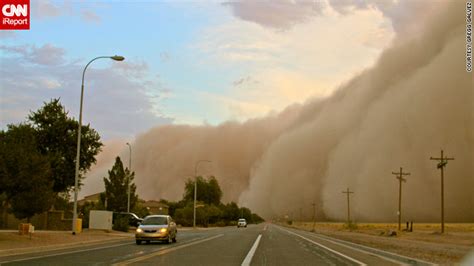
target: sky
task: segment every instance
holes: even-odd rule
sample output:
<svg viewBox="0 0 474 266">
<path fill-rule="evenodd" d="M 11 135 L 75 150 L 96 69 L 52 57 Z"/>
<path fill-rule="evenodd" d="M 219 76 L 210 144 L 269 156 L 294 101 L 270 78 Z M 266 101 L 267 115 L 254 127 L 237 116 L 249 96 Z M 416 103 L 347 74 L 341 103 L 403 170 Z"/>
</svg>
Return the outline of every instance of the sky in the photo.
<svg viewBox="0 0 474 266">
<path fill-rule="evenodd" d="M 446 203 L 449 219 L 460 221 L 471 220 L 473 157 L 472 75 L 465 72 L 465 6 L 461 1 L 429 0 L 300 0 L 172 1 L 73 1 L 31 0 L 31 29 L 24 31 L 0 31 L 0 129 L 5 129 L 7 124 L 24 122 L 29 112 L 36 110 L 52 98 L 60 98 L 71 116 L 78 117 L 82 71 L 88 62 L 98 56 L 122 55 L 126 60 L 118 63 L 108 59 L 95 60 L 86 71 L 83 122 L 97 130 L 105 146 L 86 175 L 79 197 L 104 191 L 103 179 L 119 155 L 126 163 L 131 156 L 137 191 L 142 199 L 180 200 L 186 179 L 194 173 L 197 160 L 207 159 L 213 162 L 199 169 L 201 175 L 215 175 L 223 190 L 225 202 L 234 201 L 267 217 L 297 211 L 297 206 L 311 207 L 310 202 L 318 204 L 320 214 L 332 219 L 343 219 L 345 202 L 340 192 L 348 187 L 357 192 L 353 214 L 358 219 L 385 221 L 393 219 L 396 190 L 391 172 L 402 167 L 412 173 L 405 195 L 413 206 L 406 214 L 410 219 L 431 221 L 439 217 L 433 191 L 438 191 L 439 173 L 430 158 L 442 149 L 457 159 L 449 165 L 450 176 Z M 131 143 L 134 152 L 129 153 L 127 142 Z"/>
<path fill-rule="evenodd" d="M 303 103 L 309 99 L 326 97 L 347 80 L 373 64 L 384 48 L 388 46 L 396 33 L 408 29 L 399 17 L 413 9 L 414 5 L 388 0 L 382 3 L 378 1 L 204 1 L 69 1 L 31 0 L 31 27 L 28 31 L 0 31 L 0 126 L 3 130 L 7 124 L 23 122 L 29 112 L 36 110 L 52 98 L 59 98 L 71 115 L 77 118 L 82 70 L 89 60 L 102 55 L 123 55 L 126 59 L 122 63 L 105 59 L 97 60 L 87 69 L 85 80 L 84 121 L 97 130 L 104 141 L 120 140 L 133 140 L 136 135 L 156 126 L 171 124 L 216 125 L 229 120 L 242 121 L 280 111 L 293 103 Z"/>
</svg>

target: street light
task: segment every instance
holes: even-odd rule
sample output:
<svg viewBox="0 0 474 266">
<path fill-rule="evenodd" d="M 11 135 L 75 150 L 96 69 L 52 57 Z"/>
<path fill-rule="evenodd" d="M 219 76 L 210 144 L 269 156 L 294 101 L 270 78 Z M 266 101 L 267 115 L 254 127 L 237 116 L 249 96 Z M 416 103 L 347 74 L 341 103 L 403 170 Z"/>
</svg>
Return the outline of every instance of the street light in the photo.
<svg viewBox="0 0 474 266">
<path fill-rule="evenodd" d="M 83 100 L 84 88 L 84 79 L 86 70 L 89 65 L 94 61 L 98 59 L 104 58 L 108 58 L 117 61 L 123 61 L 125 58 L 122 56 L 115 55 L 113 56 L 100 56 L 93 59 L 87 63 L 83 71 L 82 78 L 81 92 L 80 103 L 79 122 L 78 129 L 77 150 L 76 157 L 75 174 L 74 197 L 73 217 L 72 226 L 72 234 L 74 235 L 76 234 L 77 214 L 77 207 L 78 185 L 79 170 L 80 160 L 80 149 L 81 139 L 82 117 Z"/>
<path fill-rule="evenodd" d="M 131 146 L 128 142 L 125 144 L 129 146 L 129 152 L 130 150 L 129 157 L 129 172 L 127 180 L 128 192 L 127 210 L 127 212 L 130 212 L 130 186 L 131 168 L 131 161 L 132 151 Z"/>
<path fill-rule="evenodd" d="M 195 181 L 194 192 L 194 196 L 193 221 L 193 227 L 195 230 L 196 226 L 196 210 L 197 192 L 197 169 L 200 163 L 202 162 L 206 162 L 211 163 L 211 161 L 207 160 L 200 160 L 195 163 Z"/>
</svg>

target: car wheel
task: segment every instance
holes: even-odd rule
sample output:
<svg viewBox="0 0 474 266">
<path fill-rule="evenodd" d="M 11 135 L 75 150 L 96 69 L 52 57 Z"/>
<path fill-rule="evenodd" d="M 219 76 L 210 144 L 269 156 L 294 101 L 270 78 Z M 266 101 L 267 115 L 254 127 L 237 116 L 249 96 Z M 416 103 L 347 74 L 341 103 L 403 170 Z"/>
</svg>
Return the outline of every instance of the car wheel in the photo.
<svg viewBox="0 0 474 266">
<path fill-rule="evenodd" d="M 139 245 L 141 244 L 141 240 L 136 240 L 136 244 Z"/>
</svg>

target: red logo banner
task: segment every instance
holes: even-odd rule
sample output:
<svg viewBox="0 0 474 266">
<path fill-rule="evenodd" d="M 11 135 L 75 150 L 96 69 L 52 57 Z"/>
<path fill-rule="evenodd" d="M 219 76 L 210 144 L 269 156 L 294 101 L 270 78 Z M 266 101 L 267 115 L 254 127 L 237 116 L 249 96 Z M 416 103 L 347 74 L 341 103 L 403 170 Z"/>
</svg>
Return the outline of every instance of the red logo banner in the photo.
<svg viewBox="0 0 474 266">
<path fill-rule="evenodd" d="M 0 0 L 0 30 L 30 30 L 30 0 Z"/>
</svg>

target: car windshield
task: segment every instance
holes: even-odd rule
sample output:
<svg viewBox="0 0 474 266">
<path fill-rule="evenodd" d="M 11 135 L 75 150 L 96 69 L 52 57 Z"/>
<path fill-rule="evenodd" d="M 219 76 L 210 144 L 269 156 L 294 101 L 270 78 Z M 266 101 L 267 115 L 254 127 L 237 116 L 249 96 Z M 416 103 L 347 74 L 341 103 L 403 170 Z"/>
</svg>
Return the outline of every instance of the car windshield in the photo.
<svg viewBox="0 0 474 266">
<path fill-rule="evenodd" d="M 245 222 L 247 220 L 243 219 L 239 219 L 239 222 Z"/>
<path fill-rule="evenodd" d="M 149 217 L 145 219 L 144 219 L 142 223 L 140 224 L 145 225 L 166 225 L 167 223 L 167 218 L 165 217 Z"/>
</svg>

